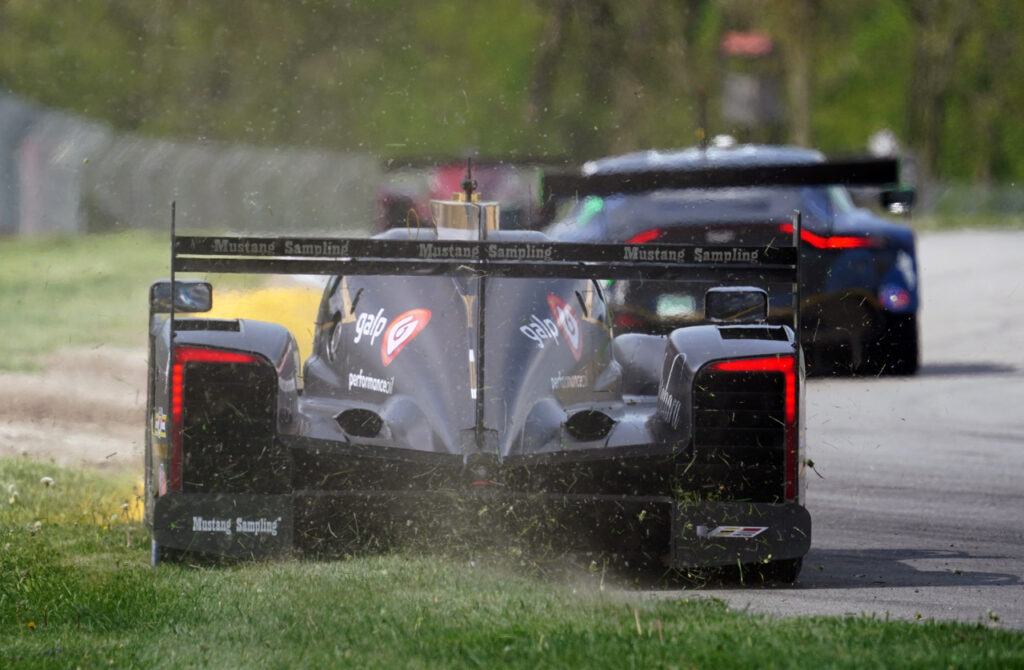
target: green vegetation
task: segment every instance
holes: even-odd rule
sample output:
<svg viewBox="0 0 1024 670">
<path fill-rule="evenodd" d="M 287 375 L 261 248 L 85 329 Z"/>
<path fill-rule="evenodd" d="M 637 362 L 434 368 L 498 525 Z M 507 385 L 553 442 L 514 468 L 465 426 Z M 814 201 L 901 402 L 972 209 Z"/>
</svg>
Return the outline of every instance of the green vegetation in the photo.
<svg viewBox="0 0 1024 670">
<path fill-rule="evenodd" d="M 144 231 L 122 233 L 40 238 L 24 237 L 0 238 L 0 333 L 0 370 L 36 370 L 44 356 L 69 347 L 140 347 L 145 345 L 148 292 L 151 282 L 168 277 L 169 270 L 169 241 L 166 236 Z M 216 287 L 257 286 L 263 282 L 259 277 L 233 275 L 212 277 Z"/>
<path fill-rule="evenodd" d="M 888 127 L 917 158 L 920 176 L 1004 182 L 1024 177 L 1024 131 L 1015 114 L 1024 103 L 1024 41 L 1012 27 L 1024 21 L 1024 5 L 1017 0 L 805 2 L 786 0 L 682 0 L 670 3 L 599 0 L 455 0 L 414 5 L 397 1 L 198 3 L 158 0 L 142 3 L 102 0 L 86 2 L 0 0 L 0 86 L 45 104 L 106 121 L 118 130 L 193 141 L 213 140 L 274 146 L 313 146 L 398 158 L 452 157 L 473 150 L 490 157 L 563 157 L 576 161 L 620 151 L 693 144 L 701 117 L 712 134 L 724 132 L 755 140 L 790 141 L 819 147 L 830 153 L 862 151 L 870 134 Z M 729 73 L 773 76 L 782 117 L 759 125 L 728 118 L 722 104 Z M 771 38 L 769 51 L 758 56 L 723 54 L 722 39 L 729 31 L 758 32 Z"/>
<path fill-rule="evenodd" d="M 419 668 L 453 667 L 702 668 L 1024 667 L 1024 635 L 973 626 L 929 622 L 907 623 L 861 618 L 778 619 L 730 612 L 719 602 L 696 597 L 655 598 L 615 588 L 597 572 L 551 582 L 485 559 L 393 556 L 352 558 L 330 562 L 290 561 L 205 567 L 148 566 L 148 533 L 138 523 L 132 482 L 121 477 L 64 469 L 20 459 L 0 462 L 0 667 L 304 667 Z"/>
<path fill-rule="evenodd" d="M 169 263 L 169 243 L 165 237 L 149 233 L 136 232 L 120 234 L 43 238 L 0 238 L 0 331 L 5 335 L 0 341 L 0 369 L 31 370 L 39 365 L 41 356 L 69 347 L 143 346 L 145 342 L 148 287 L 152 281 L 166 276 Z"/>
</svg>

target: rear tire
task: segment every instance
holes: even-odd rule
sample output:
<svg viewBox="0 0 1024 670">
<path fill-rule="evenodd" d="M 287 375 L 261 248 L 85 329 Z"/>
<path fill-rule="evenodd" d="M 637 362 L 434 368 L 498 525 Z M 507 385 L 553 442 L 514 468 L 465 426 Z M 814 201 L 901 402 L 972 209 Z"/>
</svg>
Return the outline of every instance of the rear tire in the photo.
<svg viewBox="0 0 1024 670">
<path fill-rule="evenodd" d="M 910 376 L 917 372 L 919 365 L 919 340 L 917 314 L 889 315 L 885 317 L 884 328 L 880 336 L 866 346 L 868 356 L 864 366 L 866 373 L 899 376 Z"/>
<path fill-rule="evenodd" d="M 767 583 L 772 583 L 790 585 L 795 583 L 802 567 L 802 558 L 778 560 L 756 566 L 755 571 L 760 580 Z"/>
</svg>

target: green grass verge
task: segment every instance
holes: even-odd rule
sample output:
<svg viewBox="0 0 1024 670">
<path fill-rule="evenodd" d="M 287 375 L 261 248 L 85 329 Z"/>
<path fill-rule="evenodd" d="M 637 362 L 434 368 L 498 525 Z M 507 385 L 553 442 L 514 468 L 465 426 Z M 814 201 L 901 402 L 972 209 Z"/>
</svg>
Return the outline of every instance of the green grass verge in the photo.
<svg viewBox="0 0 1024 670">
<path fill-rule="evenodd" d="M 151 282 L 167 275 L 169 264 L 169 244 L 165 236 L 141 232 L 105 235 L 92 235 L 77 237 L 13 238 L 0 239 L 0 333 L 0 369 L 31 370 L 38 367 L 41 357 L 66 347 L 142 346 L 145 342 L 148 287 Z"/>
<path fill-rule="evenodd" d="M 145 346 L 148 291 L 150 284 L 169 275 L 169 242 L 166 235 L 143 231 L 121 233 L 38 238 L 0 238 L 0 352 L 0 370 L 37 370 L 45 356 L 68 347 Z M 216 286 L 253 286 L 262 282 L 262 277 L 216 277 Z"/>
<path fill-rule="evenodd" d="M 0 459 L 0 663 L 0 667 L 186 667 L 535 668 L 703 668 L 1024 667 L 1024 635 L 972 625 L 893 622 L 862 618 L 781 619 L 730 612 L 720 603 L 683 592 L 675 599 L 652 599 L 637 593 L 602 590 L 599 575 L 552 582 L 482 561 L 396 555 L 321 562 L 299 561 L 195 567 L 165 565 L 155 569 L 148 567 L 148 533 L 136 522 L 126 521 L 124 503 L 131 503 L 133 481 L 117 476 L 59 468 L 22 459 Z M 40 482 L 44 476 L 55 480 L 51 487 Z"/>
</svg>

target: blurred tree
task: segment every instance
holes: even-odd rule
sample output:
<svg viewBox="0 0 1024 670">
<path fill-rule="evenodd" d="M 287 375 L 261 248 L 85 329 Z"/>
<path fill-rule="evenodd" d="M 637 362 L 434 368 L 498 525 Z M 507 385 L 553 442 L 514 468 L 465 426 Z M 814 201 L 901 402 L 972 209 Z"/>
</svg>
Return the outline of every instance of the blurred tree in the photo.
<svg viewBox="0 0 1024 670">
<path fill-rule="evenodd" d="M 912 77 L 908 83 L 907 124 L 908 140 L 916 152 L 919 181 L 926 183 L 934 177 L 941 152 L 946 108 L 953 87 L 959 50 L 968 32 L 970 18 L 976 7 L 958 0 L 904 0 L 913 28 Z"/>
<path fill-rule="evenodd" d="M 0 0 L 0 86 L 46 104 L 108 121 L 118 130 L 195 140 L 199 138 L 280 146 L 301 145 L 376 153 L 386 158 L 445 158 L 470 152 L 492 156 L 550 156 L 580 160 L 611 152 L 694 144 L 704 109 L 709 133 L 727 132 L 719 105 L 723 76 L 719 45 L 725 30 L 742 29 L 769 33 L 782 55 L 786 114 L 779 137 L 834 153 L 862 150 L 869 136 L 885 127 L 913 149 L 927 175 L 1003 179 L 1024 174 L 1024 130 L 1014 114 L 1024 101 L 1024 45 L 1012 28 L 1024 21 L 1024 4 L 1017 0 L 864 0 L 854 3 L 837 0 L 638 0 L 626 3 L 609 0 L 445 0 L 413 4 L 398 1 L 256 0 L 249 2 Z"/>
</svg>

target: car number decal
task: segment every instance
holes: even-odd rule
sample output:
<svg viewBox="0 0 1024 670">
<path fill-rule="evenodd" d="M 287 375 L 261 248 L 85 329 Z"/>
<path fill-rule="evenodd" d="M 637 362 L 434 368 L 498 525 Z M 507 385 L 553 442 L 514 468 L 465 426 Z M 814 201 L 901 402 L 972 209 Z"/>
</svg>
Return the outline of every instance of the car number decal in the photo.
<svg viewBox="0 0 1024 670">
<path fill-rule="evenodd" d="M 431 317 L 431 311 L 424 309 L 414 309 L 397 316 L 388 327 L 384 335 L 381 346 L 381 356 L 382 362 L 385 367 L 389 366 L 405 346 L 427 325 Z"/>
</svg>

